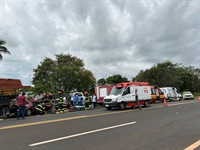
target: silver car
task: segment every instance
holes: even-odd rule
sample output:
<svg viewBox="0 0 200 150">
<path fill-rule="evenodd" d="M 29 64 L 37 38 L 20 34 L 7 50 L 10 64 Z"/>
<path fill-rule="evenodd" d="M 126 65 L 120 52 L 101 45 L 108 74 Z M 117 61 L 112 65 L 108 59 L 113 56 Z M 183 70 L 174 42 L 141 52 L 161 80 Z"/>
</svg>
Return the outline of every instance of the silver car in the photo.
<svg viewBox="0 0 200 150">
<path fill-rule="evenodd" d="M 194 99 L 194 98 L 193 94 L 189 91 L 185 91 L 184 93 L 183 91 L 183 100 L 190 99 Z"/>
</svg>

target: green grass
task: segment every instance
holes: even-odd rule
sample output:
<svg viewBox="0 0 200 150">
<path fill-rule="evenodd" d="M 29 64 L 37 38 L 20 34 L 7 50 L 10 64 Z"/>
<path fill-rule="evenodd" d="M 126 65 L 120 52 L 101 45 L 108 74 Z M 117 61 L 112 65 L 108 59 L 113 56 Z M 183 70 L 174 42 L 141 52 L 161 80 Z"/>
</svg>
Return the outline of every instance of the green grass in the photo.
<svg viewBox="0 0 200 150">
<path fill-rule="evenodd" d="M 200 92 L 194 92 L 193 94 L 195 99 L 199 98 L 197 97 L 200 96 Z"/>
</svg>

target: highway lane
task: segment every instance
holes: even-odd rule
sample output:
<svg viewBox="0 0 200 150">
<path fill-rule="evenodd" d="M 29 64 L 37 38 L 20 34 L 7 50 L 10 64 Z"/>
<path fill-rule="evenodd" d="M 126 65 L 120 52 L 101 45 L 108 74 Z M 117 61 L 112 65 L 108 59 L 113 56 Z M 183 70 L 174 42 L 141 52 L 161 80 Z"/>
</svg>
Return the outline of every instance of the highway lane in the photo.
<svg viewBox="0 0 200 150">
<path fill-rule="evenodd" d="M 20 120 L 10 119 L 6 121 L 1 121 L 0 123 L 1 149 L 77 149 L 183 149 L 200 139 L 200 116 L 200 103 L 195 100 L 193 101 L 170 102 L 167 107 L 163 107 L 163 103 L 153 104 L 148 108 L 144 108 L 142 111 L 130 109 L 123 111 L 114 110 L 108 111 L 105 109 L 98 109 L 90 111 L 80 111 L 57 115 L 41 116 L 35 116 L 29 117 L 24 120 Z"/>
</svg>

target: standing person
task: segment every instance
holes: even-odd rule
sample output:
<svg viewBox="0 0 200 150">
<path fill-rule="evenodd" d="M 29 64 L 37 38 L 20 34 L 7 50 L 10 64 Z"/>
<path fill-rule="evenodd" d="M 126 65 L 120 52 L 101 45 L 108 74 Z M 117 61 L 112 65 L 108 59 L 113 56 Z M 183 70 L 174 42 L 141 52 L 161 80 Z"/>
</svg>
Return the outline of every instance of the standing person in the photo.
<svg viewBox="0 0 200 150">
<path fill-rule="evenodd" d="M 22 119 L 24 119 L 25 113 L 25 107 L 27 99 L 25 95 L 25 92 L 23 92 L 22 95 L 18 96 L 15 100 L 17 102 L 18 106 L 17 121 L 19 119 L 21 114 L 22 114 Z"/>
<path fill-rule="evenodd" d="M 95 109 L 97 101 L 96 99 L 96 96 L 97 95 L 93 94 L 92 99 L 92 103 Z"/>
<path fill-rule="evenodd" d="M 76 106 L 78 101 L 78 94 L 76 94 L 78 93 L 74 94 L 73 99 L 73 106 Z"/>
<path fill-rule="evenodd" d="M 71 99 L 72 99 L 69 93 L 67 93 L 66 98 L 67 109 L 68 108 L 70 108 L 71 103 Z"/>
<path fill-rule="evenodd" d="M 140 111 L 142 109 L 138 99 L 138 89 L 136 87 L 135 92 L 135 96 L 136 102 L 139 108 Z"/>
<path fill-rule="evenodd" d="M 88 94 L 88 92 L 84 92 L 85 98 L 85 108 L 88 109 L 89 109 L 90 97 Z"/>
<path fill-rule="evenodd" d="M 83 99 L 82 95 L 78 95 L 78 105 L 81 106 L 82 106 L 83 100 Z"/>
<path fill-rule="evenodd" d="M 65 111 L 66 107 L 66 104 L 64 103 L 64 99 L 62 95 L 62 92 L 60 91 L 58 91 L 58 96 L 59 96 L 58 100 L 59 98 L 58 105 L 58 110 L 59 112 L 64 111 Z"/>
</svg>

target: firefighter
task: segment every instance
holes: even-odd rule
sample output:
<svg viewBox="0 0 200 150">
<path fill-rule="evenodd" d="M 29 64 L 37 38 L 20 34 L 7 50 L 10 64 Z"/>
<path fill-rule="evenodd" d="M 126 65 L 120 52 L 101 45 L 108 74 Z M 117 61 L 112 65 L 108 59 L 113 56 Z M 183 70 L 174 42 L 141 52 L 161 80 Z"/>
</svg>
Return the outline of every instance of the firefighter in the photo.
<svg viewBox="0 0 200 150">
<path fill-rule="evenodd" d="M 48 98 L 46 92 L 44 90 L 42 99 L 43 101 L 46 100 Z"/>
<path fill-rule="evenodd" d="M 53 94 L 51 92 L 48 94 L 48 97 L 51 101 L 53 98 Z"/>
<path fill-rule="evenodd" d="M 85 101 L 85 108 L 88 109 L 89 109 L 90 99 L 90 95 L 89 97 L 87 90 L 85 93 L 84 91 Z"/>
<path fill-rule="evenodd" d="M 58 99 L 59 99 L 58 105 L 58 109 L 59 113 L 61 111 L 66 111 L 66 105 L 64 101 L 64 99 L 62 95 L 62 93 L 60 90 L 58 93 L 59 97 Z"/>
<path fill-rule="evenodd" d="M 40 99 L 38 102 L 37 100 L 36 110 L 37 114 L 43 115 L 43 113 L 45 109 L 45 107 L 43 105 L 42 101 Z"/>
</svg>

